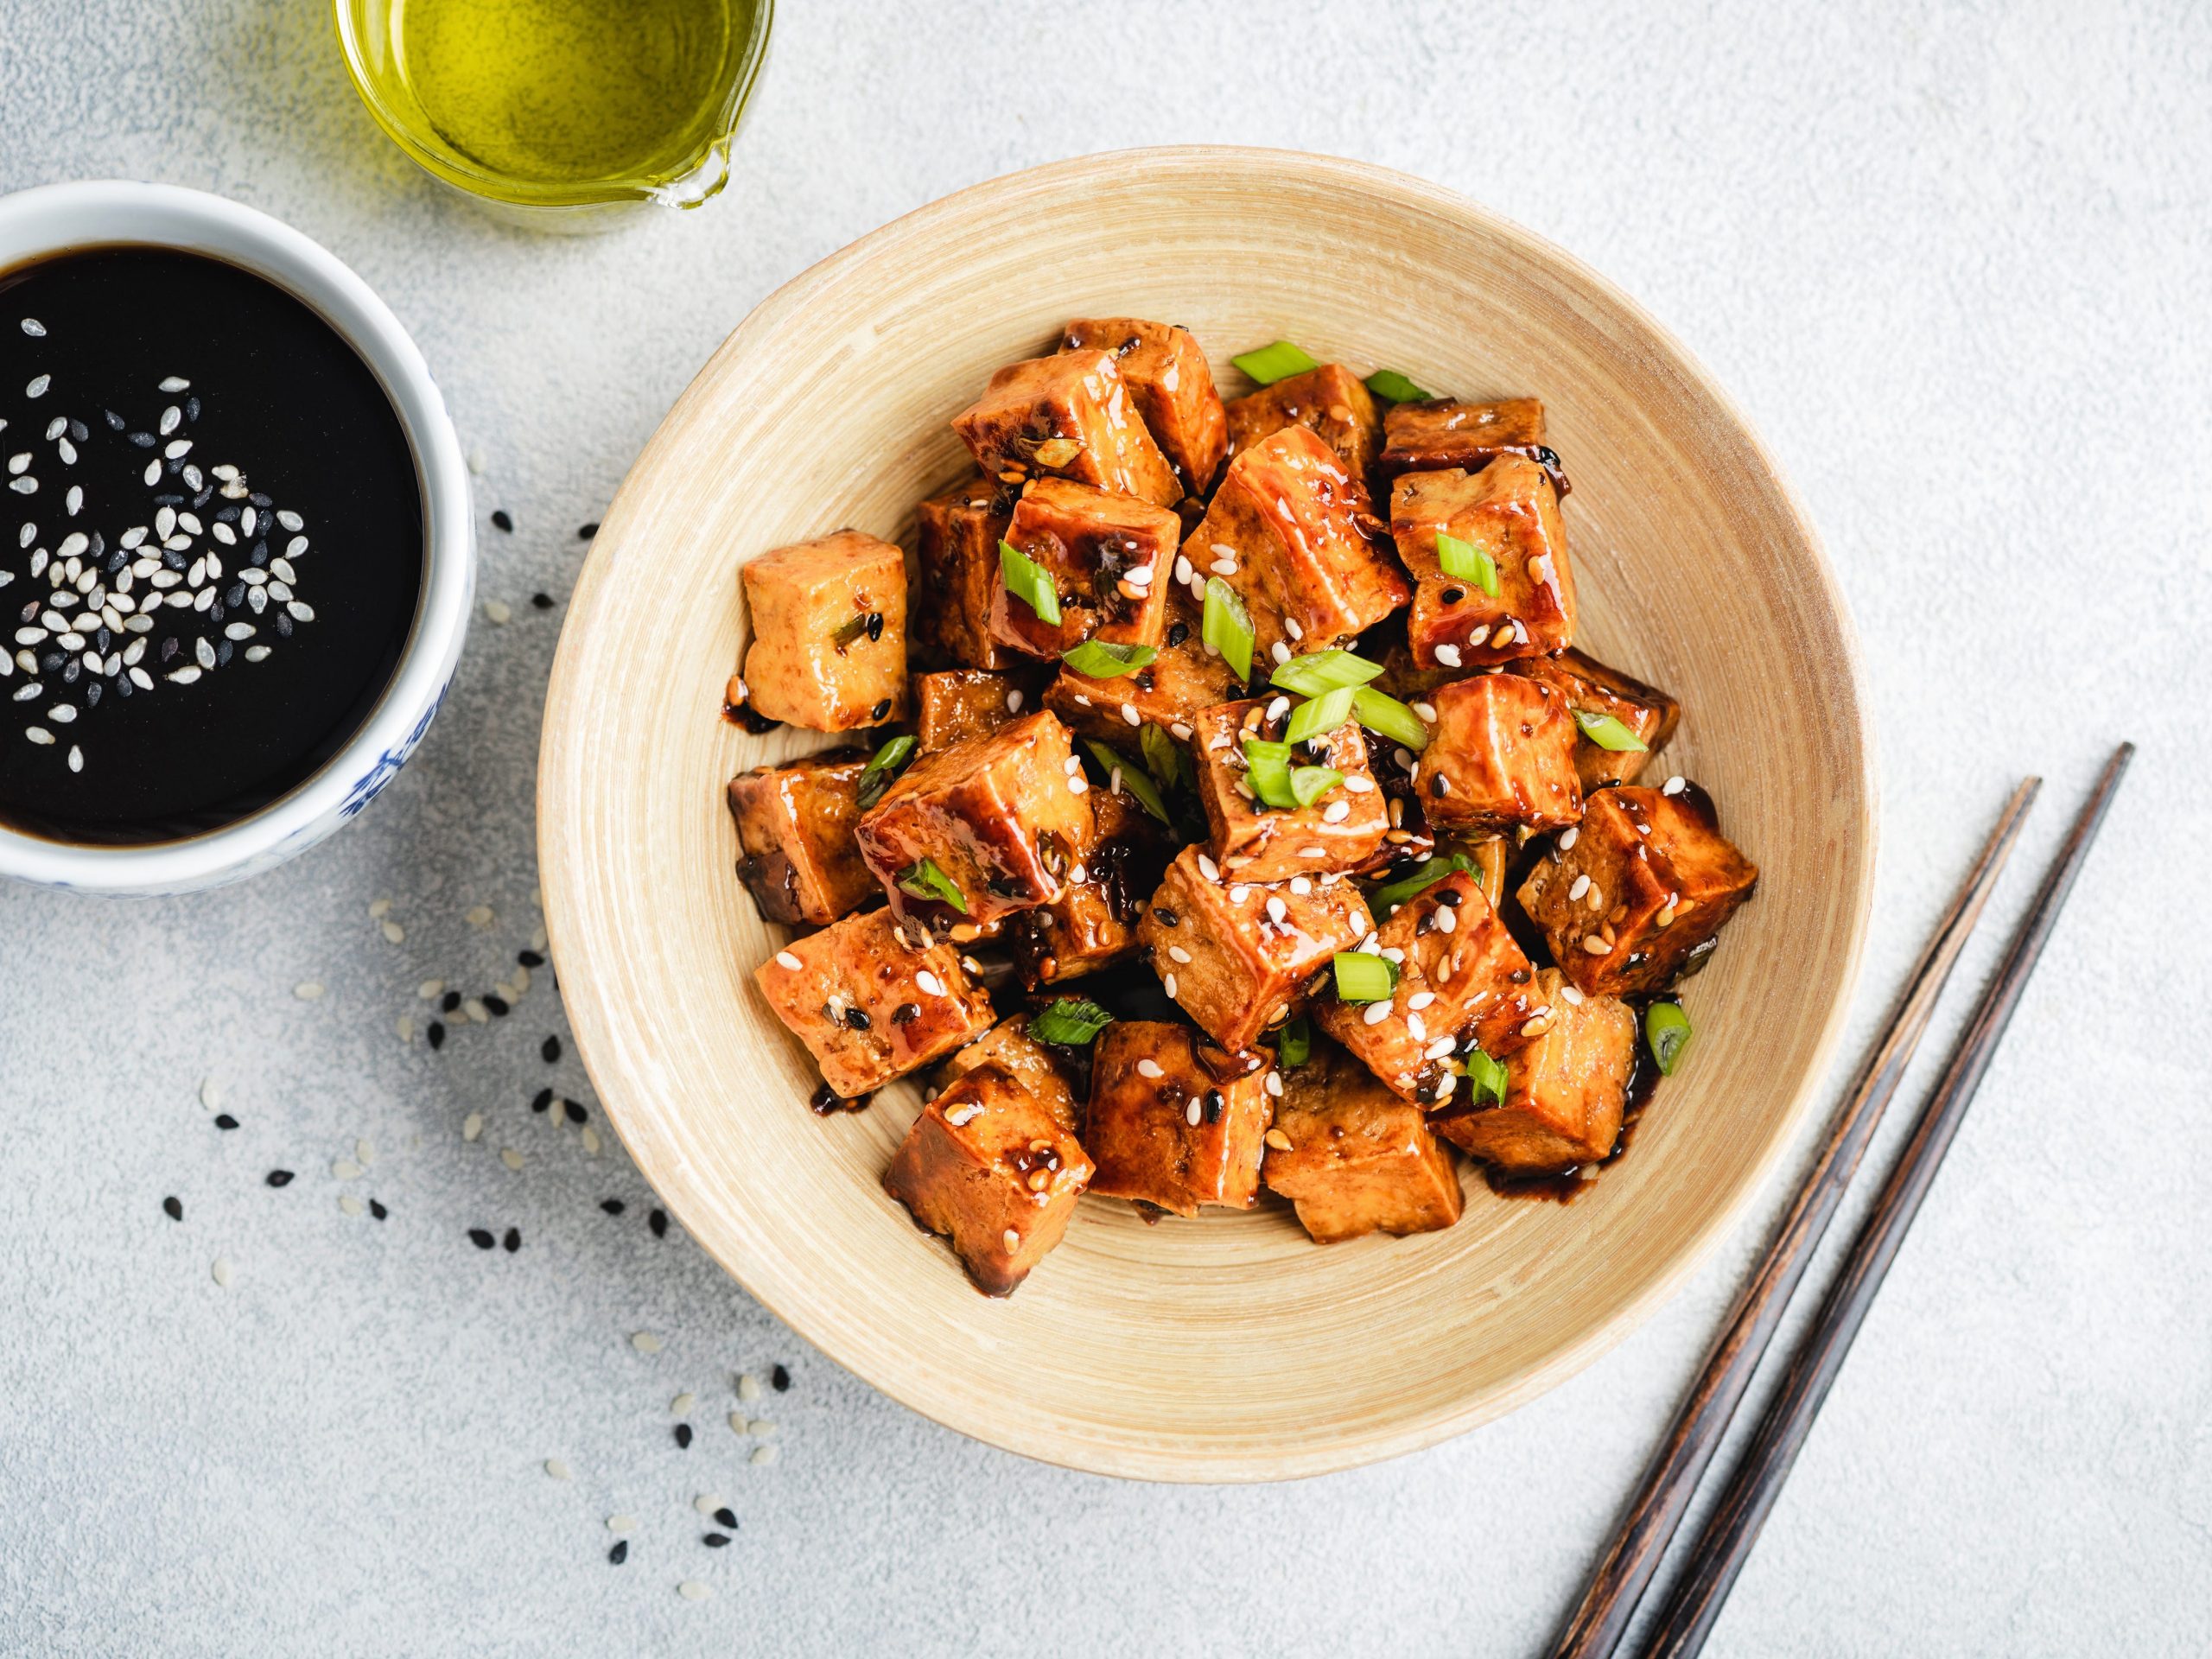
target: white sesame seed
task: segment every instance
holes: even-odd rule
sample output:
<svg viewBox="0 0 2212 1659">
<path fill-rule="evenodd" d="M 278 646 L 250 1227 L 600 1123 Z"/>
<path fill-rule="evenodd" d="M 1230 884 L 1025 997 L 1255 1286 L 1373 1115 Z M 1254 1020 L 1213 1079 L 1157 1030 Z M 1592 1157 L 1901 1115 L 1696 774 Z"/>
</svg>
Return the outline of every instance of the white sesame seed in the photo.
<svg viewBox="0 0 2212 1659">
<path fill-rule="evenodd" d="M 1180 721 L 1171 723 L 1170 732 L 1178 741 L 1188 741 L 1193 734 L 1192 728 Z"/>
<path fill-rule="evenodd" d="M 1295 617 L 1285 616 L 1283 620 L 1283 626 L 1292 640 L 1295 642 L 1302 642 L 1304 632 L 1302 626 Z"/>
<path fill-rule="evenodd" d="M 1010 1228 L 1002 1231 L 1001 1241 L 1004 1249 L 1010 1253 L 1019 1250 L 1020 1241 L 1020 1234 L 1014 1230 Z"/>
<path fill-rule="evenodd" d="M 481 1113 L 471 1112 L 464 1120 L 461 1131 L 463 1140 L 467 1142 L 474 1142 L 480 1135 L 484 1127 L 484 1120 Z"/>
<path fill-rule="evenodd" d="M 1455 931 L 1457 924 L 1457 912 L 1452 907 L 1440 905 L 1433 911 L 1435 926 L 1438 931 L 1448 934 Z"/>
<path fill-rule="evenodd" d="M 499 1154 L 501 1161 L 510 1171 L 518 1172 L 524 1167 L 524 1160 L 523 1154 L 516 1148 L 507 1147 L 502 1149 Z"/>
<path fill-rule="evenodd" d="M 1389 1017 L 1392 1011 L 1390 1003 L 1385 1001 L 1374 1002 L 1368 1005 L 1362 1016 L 1364 1024 L 1370 1026 L 1377 1025 Z"/>
<path fill-rule="evenodd" d="M 1297 849 L 1297 856 L 1306 859 L 1319 859 L 1325 856 L 1325 849 L 1320 845 L 1309 845 Z"/>
<path fill-rule="evenodd" d="M 1147 1057 L 1138 1059 L 1135 1068 L 1140 1075 L 1149 1079 L 1159 1079 L 1164 1076 L 1164 1071 L 1157 1062 Z"/>
<path fill-rule="evenodd" d="M 1563 852 L 1571 850 L 1579 838 L 1579 825 L 1568 827 L 1561 835 L 1559 841 L 1559 848 Z"/>
<path fill-rule="evenodd" d="M 1179 584 L 1187 586 L 1192 585 L 1194 573 L 1188 557 L 1179 555 L 1174 564 L 1174 578 Z"/>
<path fill-rule="evenodd" d="M 42 322 L 35 318 L 27 317 L 21 320 L 20 327 L 25 335 L 32 337 L 42 337 L 48 333 Z"/>
<path fill-rule="evenodd" d="M 510 606 L 497 599 L 489 599 L 484 601 L 483 609 L 487 620 L 495 625 L 505 625 L 512 620 L 512 611 Z"/>
<path fill-rule="evenodd" d="M 1418 1014 L 1408 1012 L 1405 1017 L 1408 1034 L 1418 1042 L 1426 1041 L 1427 1038 L 1426 1025 Z"/>
<path fill-rule="evenodd" d="M 1125 722 L 1133 727 L 1141 724 L 1140 713 L 1134 704 L 1125 702 L 1121 706 L 1120 712 Z"/>
<path fill-rule="evenodd" d="M 776 1462 L 779 1453 L 779 1446 L 773 1442 L 766 1442 L 754 1447 L 748 1461 L 753 1465 L 763 1465 Z"/>
<path fill-rule="evenodd" d="M 1680 794 L 1686 785 L 1686 780 L 1681 774 L 1669 777 L 1662 786 L 1662 794 L 1669 797 Z"/>
<path fill-rule="evenodd" d="M 310 980 L 299 982 L 293 988 L 293 994 L 298 1000 L 311 1001 L 319 999 L 325 995 L 325 987 L 319 982 Z"/>
<path fill-rule="evenodd" d="M 27 384 L 24 395 L 30 398 L 36 398 L 43 395 L 49 388 L 51 382 L 51 375 L 41 374 Z"/>
<path fill-rule="evenodd" d="M 1175 1000 L 1179 994 L 1179 985 L 1177 976 L 1171 971 L 1163 976 L 1162 982 L 1163 992 L 1172 1000 Z"/>
<path fill-rule="evenodd" d="M 1434 653 L 1439 663 L 1447 667 L 1457 668 L 1462 666 L 1462 658 L 1459 647 L 1451 644 L 1443 644 L 1437 646 Z"/>
<path fill-rule="evenodd" d="M 1185 1112 L 1185 1122 L 1189 1126 L 1195 1127 L 1200 1123 L 1203 1114 L 1202 1103 L 1198 1098 L 1193 1097 L 1187 1103 Z"/>
<path fill-rule="evenodd" d="M 1434 1085 L 1435 1092 L 1433 1103 L 1441 1103 L 1454 1093 L 1459 1078 L 1457 1075 L 1447 1071 L 1438 1078 Z"/>
<path fill-rule="evenodd" d="M 1404 950 L 1395 946 L 1382 947 L 1377 953 L 1386 959 L 1394 963 L 1402 964 L 1405 956 Z"/>
<path fill-rule="evenodd" d="M 191 383 L 188 378 L 174 375 L 165 378 L 159 383 L 158 389 L 165 393 L 179 393 L 188 390 Z"/>
<path fill-rule="evenodd" d="M 334 1178 L 341 1180 L 349 1180 L 359 1179 L 365 1172 L 362 1166 L 353 1160 L 341 1158 L 334 1161 L 330 1171 Z"/>
<path fill-rule="evenodd" d="M 1272 1096 L 1279 1098 L 1283 1095 L 1284 1087 L 1279 1073 L 1270 1071 L 1264 1078 L 1264 1086 L 1268 1093 Z"/>
<path fill-rule="evenodd" d="M 1349 816 L 1351 810 L 1350 802 L 1339 800 L 1330 804 L 1324 809 L 1323 817 L 1325 821 L 1332 823 L 1343 822 Z"/>
<path fill-rule="evenodd" d="M 343 1193 L 339 1196 L 337 1202 L 340 1212 L 351 1217 L 357 1217 L 364 1212 L 365 1206 L 359 1197 L 351 1193 Z"/>
<path fill-rule="evenodd" d="M 1286 920 L 1287 912 L 1285 902 L 1280 896 L 1270 894 L 1266 901 L 1265 908 L 1268 919 L 1279 926 Z"/>
<path fill-rule="evenodd" d="M 788 950 L 778 951 L 775 959 L 778 965 L 790 971 L 798 971 L 803 969 L 802 960 Z M 426 995 L 435 994 L 425 991 Z"/>
<path fill-rule="evenodd" d="M 685 1599 L 696 1601 L 706 1599 L 711 1596 L 712 1592 L 709 1586 L 699 1581 L 688 1579 L 680 1582 L 677 1587 L 678 1593 Z"/>
<path fill-rule="evenodd" d="M 1287 644 L 1278 640 L 1270 648 L 1270 653 L 1276 665 L 1287 664 L 1291 659 L 1292 653 Z"/>
<path fill-rule="evenodd" d="M 1264 712 L 1264 718 L 1271 722 L 1281 718 L 1287 713 L 1291 705 L 1287 696 L 1279 695 L 1267 704 Z"/>
<path fill-rule="evenodd" d="M 1220 879 L 1220 868 L 1209 855 L 1202 852 L 1198 855 L 1197 862 L 1201 875 L 1209 882 L 1217 882 Z"/>
<path fill-rule="evenodd" d="M 1187 965 L 1192 961 L 1191 954 L 1180 945 L 1171 945 L 1168 950 L 1171 959 L 1179 964 Z"/>
<path fill-rule="evenodd" d="M 1591 887 L 1591 879 L 1586 873 L 1577 875 L 1568 892 L 1569 901 L 1580 900 Z"/>
<path fill-rule="evenodd" d="M 1071 776 L 1065 780 L 1070 793 L 1079 796 L 1087 792 L 1089 786 L 1088 780 L 1079 774 Z"/>
<path fill-rule="evenodd" d="M 1238 569 L 1237 562 L 1232 558 L 1219 558 L 1211 562 L 1208 568 L 1211 574 L 1225 577 L 1235 575 Z"/>
<path fill-rule="evenodd" d="M 1024 692 L 1018 688 L 1008 691 L 1005 697 L 1005 706 L 1009 715 L 1018 713 L 1024 701 Z"/>
<path fill-rule="evenodd" d="M 694 1497 L 694 1509 L 699 1514 L 710 1516 L 717 1510 L 724 1506 L 723 1499 L 717 1494 L 702 1494 Z M 688 1401 L 690 1397 L 687 1395 L 678 1397 Z"/>
<path fill-rule="evenodd" d="M 1608 946 L 1600 936 L 1594 934 L 1585 935 L 1581 942 L 1582 950 L 1592 955 L 1607 955 L 1611 947 Z"/>
<path fill-rule="evenodd" d="M 736 1392 L 738 1399 L 746 1403 L 758 1402 L 761 1396 L 761 1385 L 757 1377 L 750 1373 L 739 1374 L 736 1382 Z"/>
<path fill-rule="evenodd" d="M 580 1143 L 587 1155 L 594 1158 L 600 1155 L 602 1143 L 594 1126 L 588 1123 L 580 1131 Z"/>
<path fill-rule="evenodd" d="M 227 1288 L 232 1285 L 233 1279 L 233 1268 L 227 1257 L 219 1256 L 213 1260 L 211 1268 L 212 1278 L 219 1287 Z"/>
<path fill-rule="evenodd" d="M 944 1114 L 945 1121 L 950 1126 L 957 1128 L 963 1127 L 982 1114 L 983 1109 L 980 1104 L 973 1103 L 964 1103 Z"/>
<path fill-rule="evenodd" d="M 641 1354 L 651 1356 L 662 1351 L 663 1343 L 658 1336 L 648 1331 L 640 1331 L 634 1333 L 631 1339 L 632 1347 Z"/>
<path fill-rule="evenodd" d="M 1246 902 L 1251 890 L 1248 885 L 1240 883 L 1229 887 L 1227 896 L 1233 905 L 1241 905 Z"/>
<path fill-rule="evenodd" d="M 924 969 L 917 971 L 915 977 L 915 984 L 924 993 L 935 996 L 944 996 L 947 993 L 944 982 L 931 969 Z"/>
<path fill-rule="evenodd" d="M 1581 1006 L 1585 1001 L 1585 995 L 1581 991 L 1571 985 L 1561 985 L 1561 993 L 1564 998 L 1571 1006 Z"/>
</svg>

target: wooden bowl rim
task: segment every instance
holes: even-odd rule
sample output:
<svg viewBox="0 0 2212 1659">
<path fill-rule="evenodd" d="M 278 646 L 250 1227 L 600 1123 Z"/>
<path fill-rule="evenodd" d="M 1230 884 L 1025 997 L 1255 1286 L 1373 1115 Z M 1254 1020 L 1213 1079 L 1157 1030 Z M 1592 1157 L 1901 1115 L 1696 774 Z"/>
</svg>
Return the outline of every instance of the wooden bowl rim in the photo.
<svg viewBox="0 0 2212 1659">
<path fill-rule="evenodd" d="M 542 728 L 537 795 L 539 868 L 552 957 L 580 1058 L 611 1123 L 653 1189 L 714 1259 L 787 1327 L 872 1387 L 944 1427 L 1007 1451 L 1078 1471 L 1166 1482 L 1255 1482 L 1299 1478 L 1348 1470 L 1427 1448 L 1508 1413 L 1573 1376 L 1623 1340 L 1703 1266 L 1766 1185 L 1826 1084 L 1862 968 L 1878 860 L 1878 783 L 1872 727 L 1857 630 L 1830 562 L 1800 498 L 1734 400 L 1675 336 L 1618 286 L 1565 250 L 1453 190 L 1393 169 L 1344 158 L 1268 147 L 1173 145 L 1102 152 L 1034 166 L 963 188 L 889 221 L 808 267 L 760 302 L 732 331 L 680 395 L 631 467 L 606 513 L 575 587 L 550 673 Z M 1231 168 L 1250 177 L 1336 184 L 1469 226 L 1558 273 L 1643 331 L 1655 354 L 1713 405 L 1756 463 L 1796 531 L 1840 646 L 1835 664 L 1849 695 L 1827 708 L 1858 759 L 1855 833 L 1863 849 L 1850 905 L 1841 976 L 1799 1084 L 1734 1190 L 1631 1301 L 1509 1381 L 1382 1427 L 1306 1446 L 1234 1458 L 1196 1457 L 1162 1436 L 1109 1450 L 1090 1439 L 1071 1449 L 1050 1433 L 1005 1428 L 986 1413 L 955 1410 L 963 1402 L 849 1357 L 842 1335 L 787 1313 L 790 1264 L 765 1256 L 749 1275 L 691 1217 L 710 1200 L 683 1169 L 650 1170 L 624 1125 L 633 1078 L 595 1065 L 593 1054 L 613 1051 L 610 1031 L 627 1017 L 599 973 L 590 939 L 569 935 L 570 861 L 560 855 L 567 823 L 552 762 L 558 733 L 588 714 L 588 686 L 577 668 L 639 500 L 683 443 L 691 405 L 846 271 L 1000 199 L 1065 193 L 1126 178 L 1133 169 L 1210 180 Z"/>
</svg>

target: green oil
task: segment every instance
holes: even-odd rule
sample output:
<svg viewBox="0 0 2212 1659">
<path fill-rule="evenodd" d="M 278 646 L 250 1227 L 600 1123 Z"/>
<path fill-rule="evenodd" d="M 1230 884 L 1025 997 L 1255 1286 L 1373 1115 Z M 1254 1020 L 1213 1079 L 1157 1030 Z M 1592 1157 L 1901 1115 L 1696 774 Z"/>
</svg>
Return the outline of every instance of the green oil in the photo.
<svg viewBox="0 0 2212 1659">
<path fill-rule="evenodd" d="M 554 187 L 666 181 L 696 168 L 723 135 L 734 76 L 752 41 L 753 0 L 391 0 L 387 37 L 392 66 L 442 143 L 486 171 L 519 181 Z"/>
</svg>

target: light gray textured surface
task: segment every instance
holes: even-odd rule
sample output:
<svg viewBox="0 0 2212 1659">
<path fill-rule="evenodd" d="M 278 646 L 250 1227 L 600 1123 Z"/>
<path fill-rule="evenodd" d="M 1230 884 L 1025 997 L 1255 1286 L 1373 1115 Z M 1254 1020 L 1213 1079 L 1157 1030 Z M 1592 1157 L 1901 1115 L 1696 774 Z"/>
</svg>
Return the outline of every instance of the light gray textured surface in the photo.
<svg viewBox="0 0 2212 1659">
<path fill-rule="evenodd" d="M 425 976 L 486 988 L 530 934 L 535 727 L 559 618 L 526 608 L 532 590 L 565 594 L 594 519 L 668 402 L 748 306 L 806 264 L 909 207 L 1022 164 L 1087 150 L 1184 139 L 1262 143 L 1353 154 L 1448 182 L 1567 246 L 1635 292 L 1731 386 L 1810 505 L 1859 618 L 1881 738 L 1885 849 L 1872 950 L 1846 1054 L 1856 1054 L 2014 776 L 2039 767 L 2052 785 L 1993 914 L 2001 932 L 2110 743 L 2131 735 L 2144 752 L 2018 1020 L 1716 1636 L 1716 1653 L 2164 1655 L 2212 1646 L 2212 1281 L 2204 750 L 2212 411 L 2212 15 L 2201 5 L 1578 6 L 997 6 L 790 0 L 728 193 L 702 213 L 606 240 L 535 240 L 493 226 L 416 175 L 358 107 L 312 0 L 11 0 L 0 23 L 0 186 L 115 174 L 213 188 L 286 217 L 350 260 L 412 327 L 517 533 L 486 532 L 481 592 L 518 607 L 505 629 L 480 624 L 448 709 L 404 778 L 341 837 L 244 891 L 130 905 L 0 893 L 0 1650 L 38 1654 L 1372 1652 L 1528 1652 L 1568 1602 L 1781 1194 L 1677 1300 L 1604 1362 L 1513 1417 L 1424 1456 L 1280 1491 L 1146 1489 L 1056 1472 L 960 1440 L 880 1399 L 804 1349 L 678 1235 L 650 1236 L 643 1185 L 614 1148 L 595 1161 L 526 1108 L 545 1081 L 587 1099 L 573 1057 L 549 1069 L 535 1050 L 562 1022 L 542 978 L 513 1019 L 429 1054 L 392 1034 Z M 753 1468 L 723 1423 L 734 1369 L 790 1363 L 779 1463 Z M 366 1135 L 388 1223 L 342 1217 L 329 1165 Z M 689 1500 L 711 1490 L 742 1514 L 736 1546 L 710 1554 Z M 194 1090 L 218 1077 L 244 1127 L 217 1135 Z M 629 1565 L 607 1567 L 607 1515 L 639 1517 Z M 461 1231 L 519 1224 L 524 1250 L 480 1255 Z M 668 1402 L 690 1388 L 701 1441 L 677 1451 Z M 389 894 L 408 937 L 387 945 L 365 907 Z"/>
</svg>

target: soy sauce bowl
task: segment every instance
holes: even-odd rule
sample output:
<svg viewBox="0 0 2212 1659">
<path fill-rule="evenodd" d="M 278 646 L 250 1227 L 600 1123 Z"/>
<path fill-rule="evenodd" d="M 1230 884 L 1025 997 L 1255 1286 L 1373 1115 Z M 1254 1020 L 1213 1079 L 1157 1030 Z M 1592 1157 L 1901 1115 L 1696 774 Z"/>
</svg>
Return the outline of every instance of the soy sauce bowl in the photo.
<svg viewBox="0 0 2212 1659">
<path fill-rule="evenodd" d="M 167 249 L 214 257 L 256 275 L 307 305 L 353 351 L 386 394 L 410 451 L 422 505 L 423 565 L 414 616 L 393 671 L 361 725 L 314 772 L 276 799 L 218 828 L 173 840 L 94 845 L 42 837 L 0 823 L 0 876 L 52 887 L 109 893 L 161 894 L 195 891 L 254 876 L 308 849 L 353 818 L 395 777 L 425 734 L 442 702 L 464 643 L 474 589 L 474 550 L 470 490 L 460 443 L 425 360 L 395 315 L 353 270 L 317 243 L 267 214 L 212 194 L 167 185 L 113 181 L 44 186 L 0 198 L 0 272 L 73 251 L 122 247 Z"/>
</svg>

